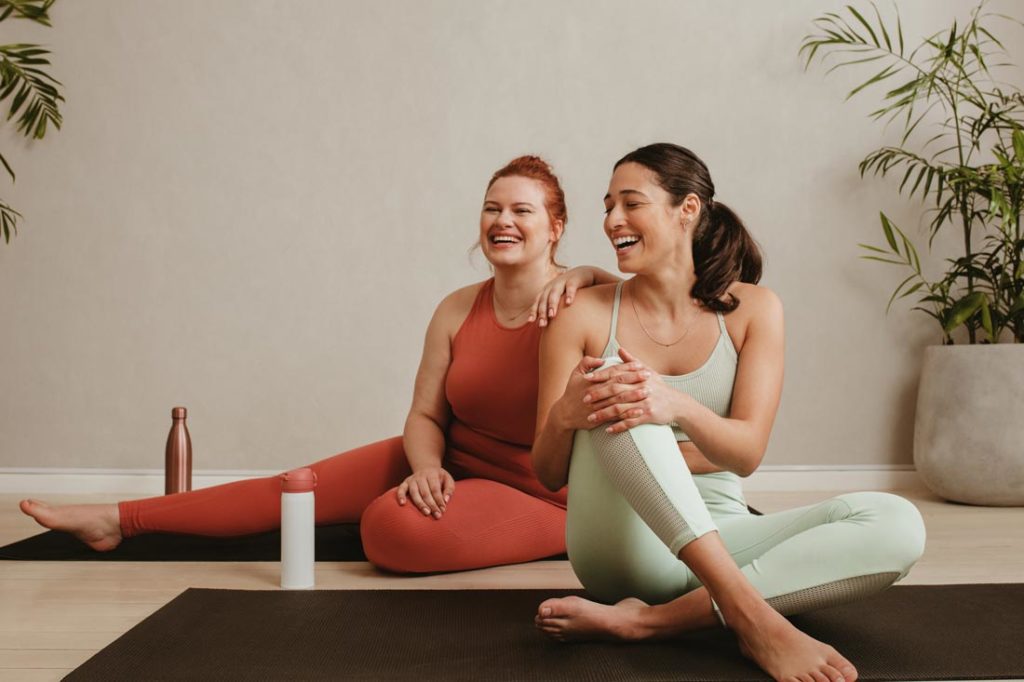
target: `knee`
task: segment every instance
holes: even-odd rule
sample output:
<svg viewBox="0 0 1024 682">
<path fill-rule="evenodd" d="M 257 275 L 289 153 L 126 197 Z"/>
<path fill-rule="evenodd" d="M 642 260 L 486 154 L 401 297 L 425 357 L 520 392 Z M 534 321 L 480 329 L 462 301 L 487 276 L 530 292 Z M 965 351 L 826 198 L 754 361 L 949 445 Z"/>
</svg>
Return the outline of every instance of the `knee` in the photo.
<svg viewBox="0 0 1024 682">
<path fill-rule="evenodd" d="M 886 559 L 903 577 L 922 556 L 925 548 L 926 531 L 923 519 L 917 507 L 907 499 L 894 494 L 877 492 L 867 492 L 841 496 L 866 518 L 870 520 L 876 531 L 872 549 L 884 555 Z"/>
<path fill-rule="evenodd" d="M 435 535 L 440 522 L 425 516 L 412 505 L 398 506 L 394 489 L 376 499 L 367 506 L 360 520 L 360 533 L 364 551 L 368 560 L 378 568 L 395 573 L 423 573 L 443 570 L 438 562 L 439 544 Z"/>
</svg>

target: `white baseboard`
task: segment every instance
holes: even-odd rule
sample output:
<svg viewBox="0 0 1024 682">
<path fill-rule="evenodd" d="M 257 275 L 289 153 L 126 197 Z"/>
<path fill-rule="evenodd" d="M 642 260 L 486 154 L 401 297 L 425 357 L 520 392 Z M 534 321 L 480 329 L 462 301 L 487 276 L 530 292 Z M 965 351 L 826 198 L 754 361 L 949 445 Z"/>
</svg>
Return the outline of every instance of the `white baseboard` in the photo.
<svg viewBox="0 0 1024 682">
<path fill-rule="evenodd" d="M 822 466 L 800 465 L 765 465 L 742 483 L 747 491 L 841 491 L 864 490 L 900 490 L 920 488 L 922 484 L 914 468 L 908 465 L 840 465 Z M 107 494 L 156 495 L 163 493 L 164 481 L 163 471 L 156 469 L 70 469 L 48 468 L 0 468 L 0 493 L 29 495 L 102 493 Z M 193 473 L 193 488 L 198 489 L 253 477 L 273 475 L 280 472 L 272 470 L 202 470 Z"/>
<path fill-rule="evenodd" d="M 765 465 L 743 481 L 744 490 L 752 491 L 844 491 L 867 490 L 902 490 L 921 489 L 925 487 L 913 465 L 907 465 Z"/>
</svg>

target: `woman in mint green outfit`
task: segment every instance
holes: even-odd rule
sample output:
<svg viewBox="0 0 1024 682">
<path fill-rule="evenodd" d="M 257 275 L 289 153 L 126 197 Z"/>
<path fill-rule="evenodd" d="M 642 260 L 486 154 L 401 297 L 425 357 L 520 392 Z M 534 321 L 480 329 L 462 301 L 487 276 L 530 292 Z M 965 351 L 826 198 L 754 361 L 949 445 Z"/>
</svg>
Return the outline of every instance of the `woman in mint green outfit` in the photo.
<svg viewBox="0 0 1024 682">
<path fill-rule="evenodd" d="M 749 515 L 739 482 L 761 463 L 780 399 L 783 373 L 783 315 L 778 296 L 757 284 L 761 273 L 761 253 L 734 212 L 716 200 L 707 166 L 689 150 L 670 144 L 655 144 L 633 151 L 616 164 L 606 198 L 605 230 L 628 282 L 582 289 L 547 330 L 541 346 L 538 433 L 531 456 L 540 481 L 553 490 L 569 483 L 567 545 L 572 567 L 587 590 L 605 604 L 573 597 L 544 601 L 535 619 L 539 629 L 559 640 L 599 637 L 630 640 L 667 637 L 715 625 L 725 625 L 735 632 L 743 652 L 777 680 L 854 682 L 855 666 L 832 647 L 800 632 L 782 616 L 854 600 L 880 591 L 906 575 L 923 551 L 925 531 L 918 509 L 900 496 L 871 492 L 844 494 L 819 504 L 762 516 Z"/>
</svg>

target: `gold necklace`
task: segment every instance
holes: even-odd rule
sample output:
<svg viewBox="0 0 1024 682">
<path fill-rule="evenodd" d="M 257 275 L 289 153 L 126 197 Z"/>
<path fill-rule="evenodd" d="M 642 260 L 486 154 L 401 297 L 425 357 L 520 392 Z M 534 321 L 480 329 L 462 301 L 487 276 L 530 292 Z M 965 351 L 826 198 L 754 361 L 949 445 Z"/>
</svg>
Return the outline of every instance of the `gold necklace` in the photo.
<svg viewBox="0 0 1024 682">
<path fill-rule="evenodd" d="M 492 297 L 493 306 L 496 312 L 502 314 L 508 321 L 514 321 L 522 315 L 534 307 L 534 303 L 530 303 L 527 307 L 514 315 L 510 315 L 505 311 L 504 306 L 500 305 L 497 298 L 496 291 Z"/>
<path fill-rule="evenodd" d="M 496 313 L 500 313 L 506 317 L 510 321 L 514 321 L 529 310 L 533 309 L 536 302 L 536 296 L 534 297 L 534 301 L 519 312 L 512 316 L 510 316 L 504 311 L 504 307 L 498 301 L 496 287 L 492 288 L 492 304 Z M 556 275 L 549 277 L 545 285 L 558 275 L 565 271 L 565 269 L 560 269 Z M 542 286 L 540 290 L 544 290 Z"/>
<path fill-rule="evenodd" d="M 643 323 L 635 303 L 636 299 L 634 293 L 630 290 L 630 302 L 638 322 L 643 332 L 651 341 L 660 346 L 665 347 L 671 347 L 681 342 L 688 334 L 693 325 L 689 323 L 681 337 L 670 343 L 663 343 L 654 338 L 646 328 Z M 694 303 L 697 303 L 696 299 L 692 299 Z M 699 307 L 698 311 L 694 318 L 699 314 Z"/>
</svg>

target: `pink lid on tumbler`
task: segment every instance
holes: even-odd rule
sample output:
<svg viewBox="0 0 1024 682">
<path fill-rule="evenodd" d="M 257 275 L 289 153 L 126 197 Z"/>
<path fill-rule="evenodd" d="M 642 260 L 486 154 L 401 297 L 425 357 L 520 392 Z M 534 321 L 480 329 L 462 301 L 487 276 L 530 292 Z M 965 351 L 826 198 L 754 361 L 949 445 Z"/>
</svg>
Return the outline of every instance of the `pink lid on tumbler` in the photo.
<svg viewBox="0 0 1024 682">
<path fill-rule="evenodd" d="M 280 476 L 282 492 L 299 493 L 308 492 L 312 492 L 316 486 L 317 479 L 314 470 L 307 468 L 301 468 L 284 473 Z"/>
</svg>

